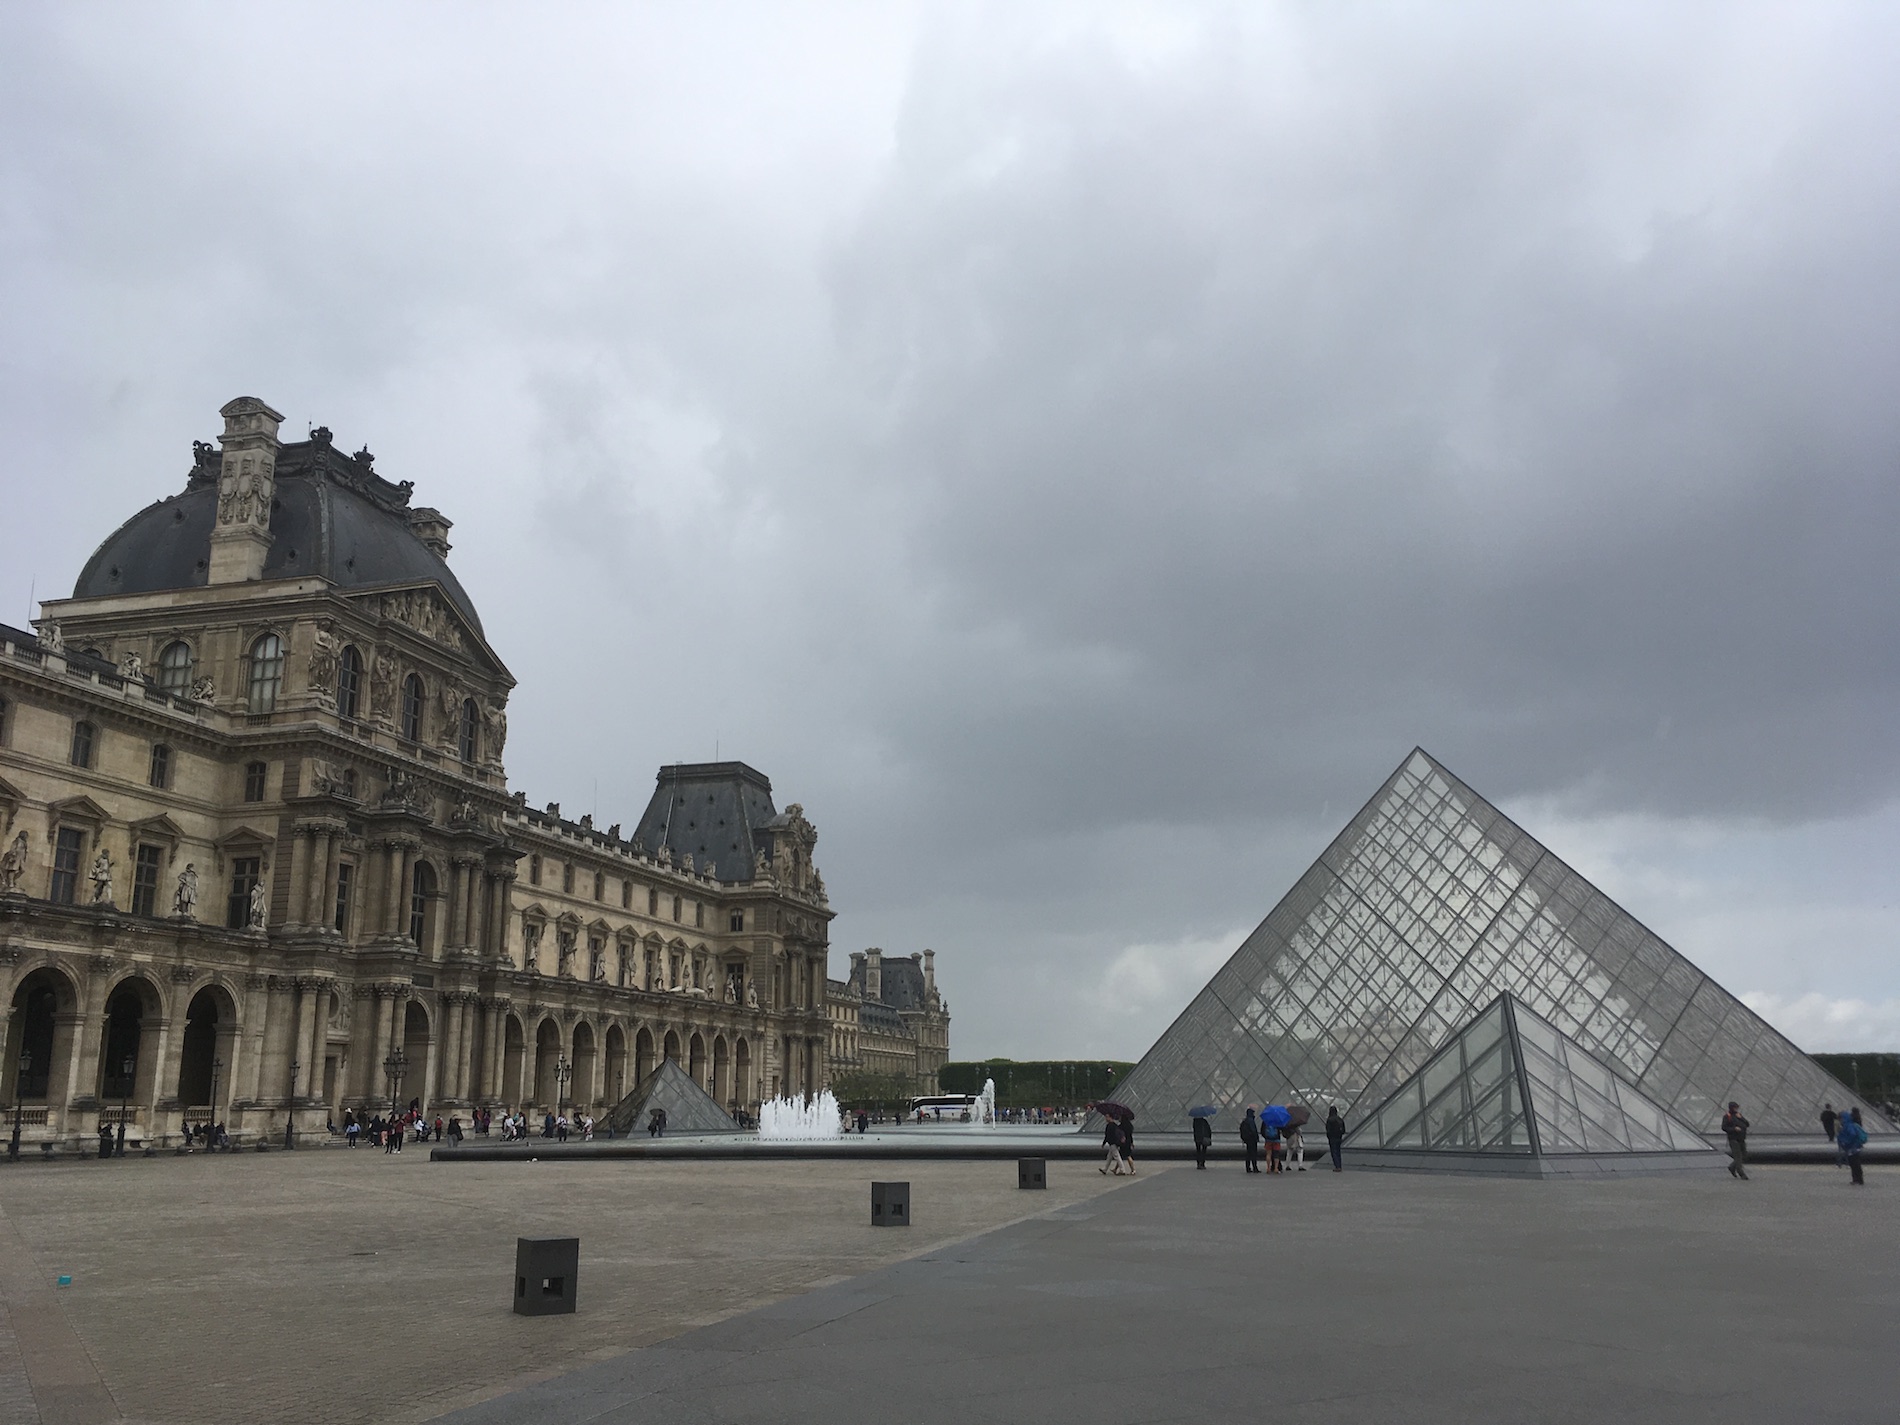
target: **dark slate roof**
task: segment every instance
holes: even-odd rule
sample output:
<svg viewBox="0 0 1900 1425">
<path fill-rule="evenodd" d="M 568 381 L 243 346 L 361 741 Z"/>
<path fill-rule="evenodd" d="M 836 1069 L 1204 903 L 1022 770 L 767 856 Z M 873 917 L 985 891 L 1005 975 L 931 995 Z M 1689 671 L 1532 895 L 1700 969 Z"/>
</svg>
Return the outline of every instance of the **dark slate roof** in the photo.
<svg viewBox="0 0 1900 1425">
<path fill-rule="evenodd" d="M 667 1115 L 667 1135 L 687 1134 L 729 1133 L 742 1131 L 726 1111 L 675 1061 L 665 1057 L 632 1092 L 602 1118 L 601 1125 L 621 1136 L 639 1136 L 645 1133 L 650 1108 L 663 1108 Z"/>
<path fill-rule="evenodd" d="M 345 589 L 434 582 L 479 634 L 482 628 L 472 601 L 442 558 L 422 543 L 408 525 L 409 482 L 394 485 L 376 474 L 365 460 L 340 454 L 324 439 L 285 444 L 279 451 L 270 526 L 273 538 L 263 568 L 266 579 L 320 576 Z M 206 586 L 217 495 L 214 467 L 202 463 L 191 472 L 185 491 L 147 506 L 106 539 L 81 571 L 72 597 L 85 598 Z"/>
<path fill-rule="evenodd" d="M 924 974 L 920 963 L 905 957 L 888 955 L 881 958 L 880 981 L 880 998 L 883 1004 L 898 1011 L 927 1009 L 928 1004 Z M 864 989 L 863 961 L 853 961 L 849 982 L 861 996 Z"/>
<path fill-rule="evenodd" d="M 870 1029 L 888 1036 L 910 1038 L 916 1037 L 911 1027 L 896 1010 L 875 1001 L 865 1001 L 859 1010 L 859 1024 L 861 1029 Z"/>
<path fill-rule="evenodd" d="M 769 779 L 744 763 L 735 761 L 700 764 L 675 764 L 659 769 L 656 791 L 639 823 L 635 837 L 649 855 L 666 846 L 676 860 L 690 853 L 697 869 L 703 871 L 710 856 L 720 881 L 745 882 L 752 880 L 757 851 L 770 851 L 769 828 L 777 818 Z"/>
</svg>

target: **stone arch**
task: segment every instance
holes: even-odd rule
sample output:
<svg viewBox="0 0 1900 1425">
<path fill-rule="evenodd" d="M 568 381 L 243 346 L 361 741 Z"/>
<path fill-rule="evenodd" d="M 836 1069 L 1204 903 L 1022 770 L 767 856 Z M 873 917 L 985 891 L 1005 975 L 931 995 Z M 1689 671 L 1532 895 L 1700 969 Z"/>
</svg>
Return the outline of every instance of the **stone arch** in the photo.
<svg viewBox="0 0 1900 1425">
<path fill-rule="evenodd" d="M 557 1070 L 562 1057 L 563 1037 L 558 1023 L 553 1016 L 545 1016 L 537 1026 L 534 1050 L 532 1101 L 538 1108 L 553 1109 L 560 1095 L 557 1079 Z"/>
<path fill-rule="evenodd" d="M 578 1108 L 594 1105 L 598 1091 L 597 1075 L 598 1065 L 597 1039 L 591 1024 L 583 1019 L 575 1025 L 572 1035 L 571 1065 L 572 1073 L 569 1088 L 569 1100 Z"/>
<path fill-rule="evenodd" d="M 655 1066 L 655 1051 L 654 1038 L 651 1030 L 643 1026 L 638 1029 L 635 1036 L 634 1055 L 634 1084 L 636 1085 L 645 1079 Z"/>
<path fill-rule="evenodd" d="M 7 1102 L 62 1104 L 67 1096 L 66 1077 L 80 1020 L 78 985 L 64 967 L 49 959 L 31 969 L 17 981 L 10 1009 L 5 1060 L 0 1079 L 5 1085 Z M 23 1054 L 29 1061 L 23 1078 L 19 1064 Z"/>
<path fill-rule="evenodd" d="M 431 1062 L 434 1043 L 430 1013 L 419 999 L 411 998 L 406 1001 L 402 1019 L 402 1047 L 404 1063 L 403 1087 L 398 1096 L 398 1108 L 414 1102 L 422 1110 L 429 1106 L 432 1091 Z"/>
<path fill-rule="evenodd" d="M 627 1059 L 627 1047 L 625 1030 L 618 1022 L 609 1026 L 605 1034 L 604 1085 L 604 1101 L 614 1103 L 629 1092 L 632 1086 L 626 1079 Z"/>
<path fill-rule="evenodd" d="M 235 1064 L 238 1035 L 238 1001 L 228 989 L 214 981 L 197 989 L 188 1003 L 182 1032 L 176 1095 L 188 1118 L 194 1109 L 202 1109 L 209 1121 L 217 1122 L 220 1099 L 229 1099 L 230 1073 Z"/>
<path fill-rule="evenodd" d="M 103 1101 L 125 1102 L 140 1097 L 141 1088 L 150 1088 L 156 1073 L 165 1005 L 160 989 L 142 973 L 132 972 L 115 983 L 105 997 L 105 1018 L 93 1091 Z"/>
<path fill-rule="evenodd" d="M 681 1056 L 681 1042 L 677 1031 L 670 1029 L 665 1032 L 663 1043 L 663 1051 L 664 1057 L 678 1063 Z"/>
<path fill-rule="evenodd" d="M 706 1084 L 707 1054 L 705 1039 L 700 1032 L 692 1032 L 688 1044 L 688 1071 L 691 1078 L 703 1088 Z"/>
<path fill-rule="evenodd" d="M 730 1047 L 724 1034 L 714 1036 L 712 1048 L 712 1079 L 710 1091 L 716 1101 L 729 1110 L 732 1106 L 732 1093 Z"/>
<path fill-rule="evenodd" d="M 525 1033 L 521 1019 L 511 1012 L 505 1016 L 503 1028 L 502 1073 L 501 1095 L 505 1104 L 519 1107 L 524 1104 L 523 1068 L 526 1057 Z"/>
</svg>

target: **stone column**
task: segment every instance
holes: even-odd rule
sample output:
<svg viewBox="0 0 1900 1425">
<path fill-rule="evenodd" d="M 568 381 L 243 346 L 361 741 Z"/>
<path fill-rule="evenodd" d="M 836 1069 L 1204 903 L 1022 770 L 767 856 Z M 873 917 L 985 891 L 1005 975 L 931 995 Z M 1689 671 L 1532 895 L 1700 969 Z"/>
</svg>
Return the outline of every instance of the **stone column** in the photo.
<svg viewBox="0 0 1900 1425">
<path fill-rule="evenodd" d="M 335 844 L 338 832 L 333 828 L 326 828 L 317 832 L 313 840 L 313 858 L 311 890 L 312 906 L 309 923 L 314 926 L 324 926 L 330 923 L 330 908 L 333 903 L 329 887 L 335 859 Z"/>
<path fill-rule="evenodd" d="M 368 1096 L 373 1103 L 387 1100 L 389 1086 L 383 1065 L 391 1050 L 390 1036 L 395 996 L 393 986 L 377 985 L 373 987 L 374 1005 L 374 1030 L 370 1067 L 370 1085 Z"/>
<path fill-rule="evenodd" d="M 448 922 L 445 948 L 451 950 L 465 947 L 468 921 L 467 906 L 471 862 L 464 857 L 455 857 L 450 864 L 450 886 L 448 900 Z"/>
<path fill-rule="evenodd" d="M 482 1079 L 484 1096 L 491 1101 L 498 1099 L 500 1095 L 502 1074 L 505 1062 L 505 1048 L 503 1028 L 506 1006 L 505 1001 L 498 1000 L 489 1002 L 486 1029 L 482 1050 Z"/>
<path fill-rule="evenodd" d="M 305 1099 L 321 1093 L 328 1014 L 328 1000 L 333 982 L 326 979 L 312 979 L 305 982 L 306 1005 L 303 1020 L 305 1029 L 301 1045 L 298 1097 Z"/>
<path fill-rule="evenodd" d="M 404 876 L 405 850 L 400 842 L 392 840 L 384 844 L 385 853 L 384 904 L 383 930 L 387 936 L 396 937 L 403 931 L 402 915 L 404 894 Z"/>
<path fill-rule="evenodd" d="M 410 903 L 413 895 L 413 871 L 418 848 L 415 844 L 406 842 L 399 847 L 399 872 L 397 884 L 397 920 L 392 932 L 398 937 L 406 937 L 409 930 Z"/>
<path fill-rule="evenodd" d="M 235 1043 L 243 1047 L 234 1050 L 234 1060 L 241 1055 L 244 1063 L 227 1065 L 225 1085 L 228 1095 L 255 1104 L 261 1092 L 260 1077 L 268 1019 L 270 978 L 263 974 L 252 974 L 246 978 L 246 1003 L 242 1017 L 243 1033 Z"/>
<path fill-rule="evenodd" d="M 460 1037 L 462 1025 L 463 993 L 449 992 L 440 996 L 438 1007 L 441 1031 L 436 1037 L 442 1049 L 437 1088 L 438 1098 L 452 1100 L 460 1096 L 460 1084 L 454 1072 L 459 1060 Z"/>
<path fill-rule="evenodd" d="M 492 952 L 496 959 L 508 959 L 511 955 L 510 941 L 513 915 L 512 900 L 512 887 L 516 878 L 513 867 L 498 870 L 495 876 L 494 905 L 494 924 Z"/>
<path fill-rule="evenodd" d="M 472 1105 L 477 1099 L 480 1091 L 473 1076 L 475 1038 L 479 1027 L 480 1006 L 476 995 L 468 994 L 462 1004 L 462 1023 L 456 1072 L 459 1094 Z"/>
<path fill-rule="evenodd" d="M 298 826 L 294 831 L 292 842 L 292 859 L 289 902 L 290 906 L 289 921 L 297 923 L 309 923 L 311 919 L 308 883 L 308 869 L 310 857 L 309 841 L 313 835 L 307 827 Z"/>
</svg>

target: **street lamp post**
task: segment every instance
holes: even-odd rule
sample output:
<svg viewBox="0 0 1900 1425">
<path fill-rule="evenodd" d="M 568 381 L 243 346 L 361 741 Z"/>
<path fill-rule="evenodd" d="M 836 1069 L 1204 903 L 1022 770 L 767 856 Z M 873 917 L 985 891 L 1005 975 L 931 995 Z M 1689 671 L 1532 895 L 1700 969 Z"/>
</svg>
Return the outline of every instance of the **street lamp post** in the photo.
<svg viewBox="0 0 1900 1425">
<path fill-rule="evenodd" d="M 295 1147 L 294 1139 L 295 1085 L 300 1062 L 293 1058 L 289 1065 L 289 1092 L 287 1098 L 284 1147 L 287 1151 Z"/>
<path fill-rule="evenodd" d="M 122 1062 L 122 1097 L 121 1116 L 117 1130 L 115 1156 L 123 1159 L 124 1153 L 129 1097 L 129 1093 L 136 1068 L 137 1061 L 135 1056 L 127 1055 Z"/>
<path fill-rule="evenodd" d="M 23 1051 L 18 1059 L 16 1081 L 14 1090 L 15 1110 L 8 1155 L 10 1161 L 17 1161 L 19 1157 L 22 1126 L 22 1094 L 23 1082 L 31 1066 L 31 1056 L 29 1051 Z"/>
<path fill-rule="evenodd" d="M 384 1060 L 383 1067 L 390 1084 L 391 1120 L 396 1116 L 400 1086 L 406 1065 L 404 1050 L 397 1046 Z"/>
<path fill-rule="evenodd" d="M 564 1054 L 557 1059 L 556 1075 L 557 1079 L 557 1114 L 564 1113 L 566 1098 L 566 1087 L 572 1072 L 571 1068 Z"/>
</svg>

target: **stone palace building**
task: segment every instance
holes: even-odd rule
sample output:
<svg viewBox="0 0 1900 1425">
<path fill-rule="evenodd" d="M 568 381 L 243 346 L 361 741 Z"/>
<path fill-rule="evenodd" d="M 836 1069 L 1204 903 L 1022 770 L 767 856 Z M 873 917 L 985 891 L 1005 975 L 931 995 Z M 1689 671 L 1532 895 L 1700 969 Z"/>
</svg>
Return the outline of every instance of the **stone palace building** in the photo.
<svg viewBox="0 0 1900 1425">
<path fill-rule="evenodd" d="M 27 1140 L 83 1140 L 124 1114 L 132 1138 L 168 1139 L 187 1121 L 223 1121 L 239 1139 L 321 1129 L 347 1106 L 366 1112 L 418 1099 L 433 1112 L 483 1105 L 603 1108 L 670 1056 L 727 1108 L 754 1112 L 762 1097 L 818 1090 L 828 1077 L 828 897 L 813 857 L 817 833 L 796 803 L 778 811 L 767 778 L 740 762 L 667 766 L 637 827 L 599 827 L 509 792 L 502 760 L 512 679 L 448 563 L 450 521 L 377 472 L 370 453 L 342 454 L 324 428 L 288 443 L 262 400 L 228 403 L 219 447 L 199 442 L 183 489 L 142 510 L 107 539 L 83 569 L 70 599 L 44 602 L 36 633 L 0 627 L 0 995 L 10 1008 L 0 1049 L 0 1100 Z"/>
</svg>

